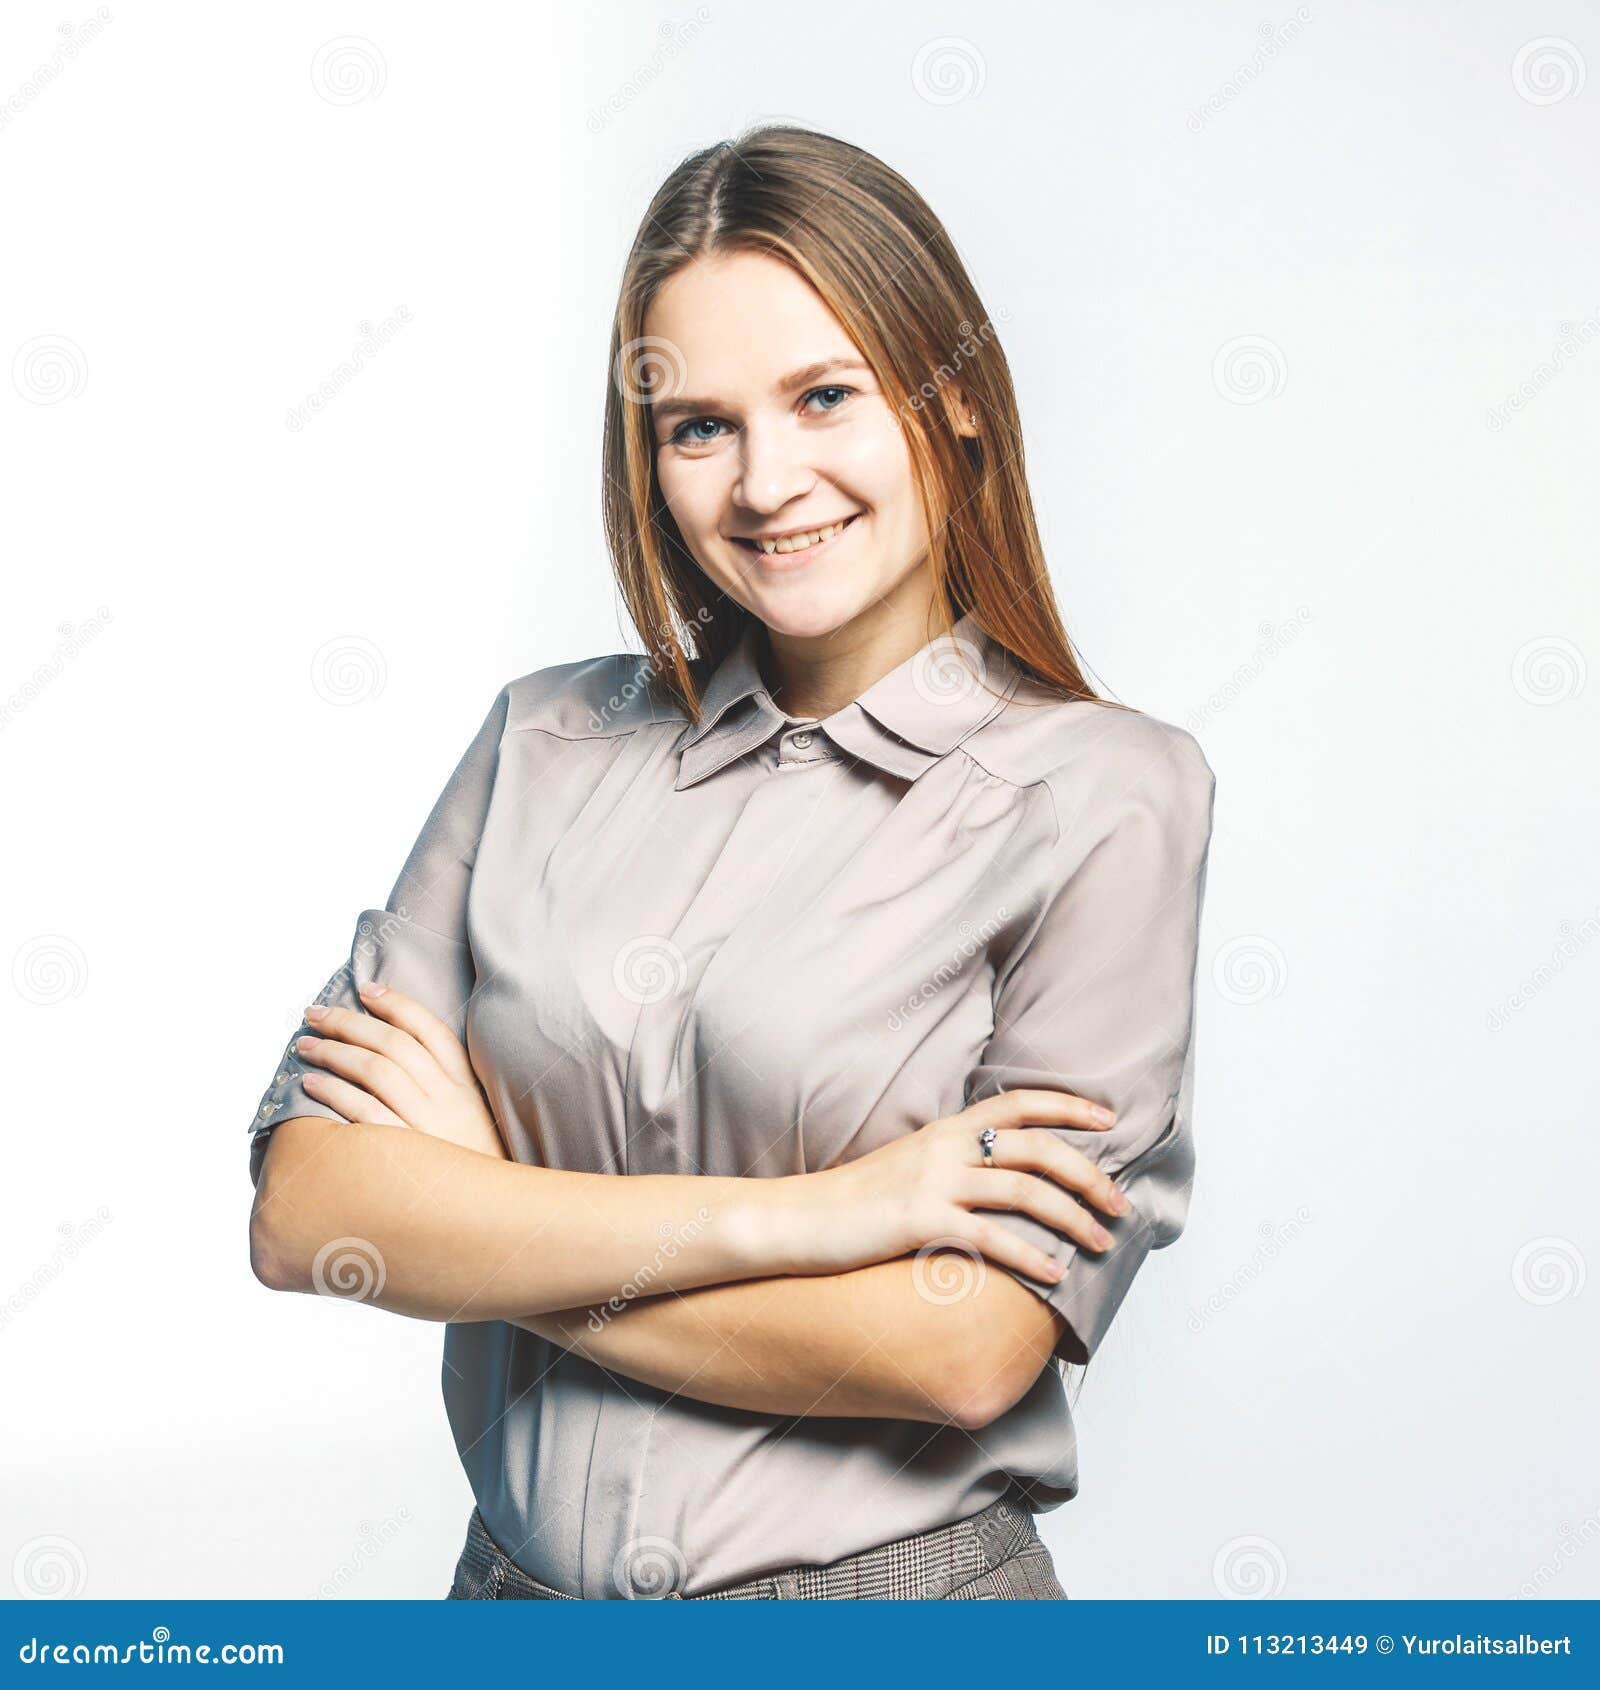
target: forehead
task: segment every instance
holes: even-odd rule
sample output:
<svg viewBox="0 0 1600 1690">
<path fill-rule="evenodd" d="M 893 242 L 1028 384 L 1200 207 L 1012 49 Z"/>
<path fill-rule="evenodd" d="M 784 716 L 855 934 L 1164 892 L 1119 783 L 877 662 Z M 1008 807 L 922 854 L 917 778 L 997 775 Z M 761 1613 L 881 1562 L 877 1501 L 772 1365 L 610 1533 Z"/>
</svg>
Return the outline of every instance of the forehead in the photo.
<svg viewBox="0 0 1600 1690">
<path fill-rule="evenodd" d="M 708 392 L 752 394 L 766 392 L 787 372 L 818 359 L 860 355 L 848 333 L 812 285 L 781 260 L 757 253 L 740 252 L 696 259 L 677 272 L 659 289 L 645 317 L 644 335 L 671 343 L 682 386 L 695 393 Z"/>
</svg>

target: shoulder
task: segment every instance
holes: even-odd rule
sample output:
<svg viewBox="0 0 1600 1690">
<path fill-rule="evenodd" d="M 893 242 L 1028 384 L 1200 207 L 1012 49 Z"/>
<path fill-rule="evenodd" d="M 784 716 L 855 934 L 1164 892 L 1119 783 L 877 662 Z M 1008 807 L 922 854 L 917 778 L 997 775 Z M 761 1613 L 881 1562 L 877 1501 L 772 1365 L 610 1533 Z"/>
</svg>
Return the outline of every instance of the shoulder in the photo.
<svg viewBox="0 0 1600 1690">
<path fill-rule="evenodd" d="M 1209 828 L 1216 777 L 1197 738 L 1187 729 L 1146 712 L 1097 699 L 1065 700 L 1023 675 L 1005 705 L 962 746 L 988 773 L 1018 786 L 1042 787 L 1049 793 L 1062 828 L 1097 811 L 1112 816 L 1131 807 L 1154 808 L 1177 819 L 1202 817 Z"/>
<path fill-rule="evenodd" d="M 503 685 L 497 704 L 503 705 L 505 733 L 540 732 L 567 739 L 606 739 L 654 725 L 683 726 L 687 720 L 681 708 L 656 678 L 646 655 L 622 651 L 544 667 L 512 679 Z"/>
</svg>

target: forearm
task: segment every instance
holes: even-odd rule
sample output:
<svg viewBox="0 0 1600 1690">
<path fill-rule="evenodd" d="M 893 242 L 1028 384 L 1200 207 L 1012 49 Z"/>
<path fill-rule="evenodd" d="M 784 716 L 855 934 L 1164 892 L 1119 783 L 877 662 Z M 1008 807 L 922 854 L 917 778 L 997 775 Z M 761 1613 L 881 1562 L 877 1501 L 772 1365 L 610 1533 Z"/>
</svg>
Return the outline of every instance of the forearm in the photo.
<svg viewBox="0 0 1600 1690">
<path fill-rule="evenodd" d="M 785 1240 L 795 1235 L 796 1197 L 787 1180 L 658 1175 L 620 1177 L 540 1168 L 482 1155 L 419 1132 L 297 1116 L 278 1125 L 268 1147 L 251 1219 L 251 1251 L 258 1276 L 274 1288 L 350 1295 L 396 1313 L 442 1321 L 497 1319 L 602 1302 L 647 1284 L 651 1291 L 678 1290 L 796 1270 Z"/>
<path fill-rule="evenodd" d="M 830 1276 L 768 1278 L 590 1309 L 580 1308 L 516 1319 L 526 1328 L 625 1377 L 714 1404 L 779 1415 L 880 1417 L 980 1428 L 1018 1399 L 1049 1359 L 1061 1318 L 1007 1273 L 989 1272 L 971 1295 L 941 1301 L 928 1290 L 943 1285 L 937 1264 L 905 1258 Z"/>
</svg>

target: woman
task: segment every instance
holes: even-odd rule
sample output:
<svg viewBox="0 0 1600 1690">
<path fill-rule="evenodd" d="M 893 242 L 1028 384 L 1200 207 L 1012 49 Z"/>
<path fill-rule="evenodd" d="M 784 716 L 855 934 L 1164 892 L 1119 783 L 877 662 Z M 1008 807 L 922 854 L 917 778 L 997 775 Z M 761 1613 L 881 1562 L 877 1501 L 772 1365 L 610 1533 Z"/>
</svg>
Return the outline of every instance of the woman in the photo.
<svg viewBox="0 0 1600 1690">
<path fill-rule="evenodd" d="M 267 1284 L 317 1290 L 358 1259 L 361 1295 L 397 1311 L 447 1321 L 444 1381 L 453 1434 L 476 1497 L 452 1597 L 1062 1597 L 1031 1516 L 1076 1494 L 1075 1438 L 1055 1360 L 1087 1362 L 1148 1251 L 1177 1237 L 1188 1208 L 1194 980 L 1215 781 L 1192 735 L 1095 696 L 1078 669 L 1054 603 L 1025 484 L 1017 405 L 1002 351 L 948 236 L 915 190 L 876 158 L 823 134 L 776 126 L 692 156 L 664 183 L 639 227 L 616 312 L 605 450 L 607 528 L 624 599 L 648 650 L 539 670 L 504 686 L 425 825 L 384 910 L 364 912 L 349 961 L 329 982 L 257 1109 L 252 1252 Z"/>
</svg>

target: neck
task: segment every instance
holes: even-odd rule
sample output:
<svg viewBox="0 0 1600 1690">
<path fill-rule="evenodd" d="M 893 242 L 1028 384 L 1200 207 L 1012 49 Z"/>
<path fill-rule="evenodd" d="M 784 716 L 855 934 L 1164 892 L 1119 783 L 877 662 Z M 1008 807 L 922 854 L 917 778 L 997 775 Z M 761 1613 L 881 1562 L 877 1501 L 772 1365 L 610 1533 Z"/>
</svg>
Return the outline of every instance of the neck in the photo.
<svg viewBox="0 0 1600 1690">
<path fill-rule="evenodd" d="M 873 683 L 908 659 L 941 630 L 932 583 L 925 569 L 914 572 L 887 597 L 877 601 L 848 622 L 821 636 L 795 636 L 766 628 L 764 668 L 772 701 L 789 716 L 824 718 L 856 699 Z"/>
</svg>

